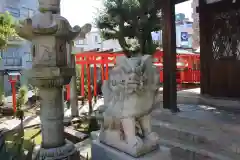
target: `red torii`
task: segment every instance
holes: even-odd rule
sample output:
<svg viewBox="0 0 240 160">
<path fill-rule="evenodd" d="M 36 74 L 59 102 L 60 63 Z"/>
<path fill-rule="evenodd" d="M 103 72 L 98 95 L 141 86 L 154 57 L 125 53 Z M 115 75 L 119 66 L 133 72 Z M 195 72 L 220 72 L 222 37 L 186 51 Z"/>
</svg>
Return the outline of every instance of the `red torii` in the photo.
<svg viewBox="0 0 240 160">
<path fill-rule="evenodd" d="M 101 75 L 102 81 L 108 79 L 109 64 L 110 65 L 115 65 L 117 56 L 121 56 L 124 54 L 122 51 L 118 52 L 114 52 L 111 50 L 105 51 L 91 50 L 93 51 L 88 51 L 81 53 L 76 54 L 75 56 L 76 60 L 76 64 L 82 65 L 81 66 L 81 96 L 84 96 L 84 74 L 85 70 L 84 69 L 86 65 L 86 67 L 88 86 L 88 98 L 90 105 L 92 97 L 91 92 L 91 84 L 90 65 L 93 65 L 93 81 L 94 95 L 96 98 L 97 94 L 97 67 L 101 67 Z M 177 80 L 178 83 L 199 83 L 200 81 L 200 64 L 198 67 L 196 64 L 200 63 L 200 55 L 196 54 L 176 54 L 177 62 L 177 67 L 178 71 Z M 160 77 L 160 82 L 163 82 L 163 51 L 159 50 L 158 49 L 154 55 L 153 54 L 154 60 L 154 64 L 161 70 L 159 71 Z M 67 100 L 71 99 L 70 98 L 70 87 L 68 84 L 67 91 Z M 105 73 L 104 71 L 105 68 Z"/>
</svg>

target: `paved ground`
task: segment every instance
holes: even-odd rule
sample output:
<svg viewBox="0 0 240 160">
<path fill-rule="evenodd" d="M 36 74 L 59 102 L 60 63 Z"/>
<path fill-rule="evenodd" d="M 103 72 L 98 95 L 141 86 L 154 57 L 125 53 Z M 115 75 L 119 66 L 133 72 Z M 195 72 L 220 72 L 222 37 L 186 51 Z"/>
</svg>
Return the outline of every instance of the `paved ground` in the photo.
<svg viewBox="0 0 240 160">
<path fill-rule="evenodd" d="M 238 124 L 239 124 L 240 116 L 233 116 L 229 113 L 221 111 L 220 115 L 220 110 L 216 110 L 215 108 L 204 105 L 181 105 L 180 103 L 181 108 L 185 111 L 178 114 L 182 116 L 193 117 L 197 117 L 211 120 L 216 119 L 217 115 L 218 119 L 224 122 L 234 122 Z M 5 127 L 9 129 L 13 129 L 15 127 L 20 124 L 20 120 L 14 119 L 1 119 L 0 124 L 0 128 L 4 128 Z M 30 125 L 40 123 L 40 121 L 39 117 L 28 117 L 30 116 L 26 117 L 24 121 L 26 121 L 26 125 Z M 87 102 L 83 107 L 79 101 L 79 107 L 78 105 L 79 110 L 79 114 L 86 113 L 88 112 L 89 108 Z M 191 89 L 183 91 L 179 91 L 179 93 L 186 94 L 199 94 L 199 88 L 195 88 L 197 89 Z M 96 110 L 99 106 L 103 104 L 103 98 L 102 98 L 97 101 L 97 103 L 93 103 L 93 109 Z M 66 108 L 64 112 L 65 117 L 71 117 L 71 109 Z M 156 108 L 161 108 L 162 103 L 160 102 L 156 104 Z M 215 113 L 215 117 L 214 117 L 209 113 L 205 111 L 210 111 Z M 8 97 L 9 102 L 11 102 L 11 97 Z M 161 93 L 162 89 L 162 88 L 158 89 Z M 29 95 L 32 94 L 29 91 Z"/>
<path fill-rule="evenodd" d="M 20 120 L 14 119 L 12 119 L 8 117 L 9 118 L 4 118 L 0 119 L 0 129 L 3 128 L 9 129 L 10 130 L 14 128 L 20 124 Z M 37 115 L 37 117 L 32 116 L 32 117 L 27 116 L 26 118 L 25 116 L 24 123 L 25 123 L 24 126 L 35 125 L 33 124 L 38 124 L 40 123 L 40 119 Z M 78 108 L 79 110 L 79 115 L 84 114 L 82 113 L 87 113 L 89 109 L 88 103 L 85 103 L 84 107 L 83 105 L 82 107 L 80 100 L 79 102 Z M 92 102 L 93 106 L 93 110 L 97 110 L 99 106 L 103 104 L 103 98 L 99 98 L 101 99 L 98 99 L 97 103 Z M 6 106 L 8 107 L 12 107 L 12 96 L 8 96 L 7 98 L 6 96 Z M 65 108 L 64 114 L 66 118 L 70 118 L 71 116 L 71 109 L 69 108 L 70 109 Z M 30 91 L 28 93 L 28 97 L 32 97 L 33 93 L 34 92 Z M 162 92 L 162 88 L 159 88 L 159 92 L 161 93 Z"/>
<path fill-rule="evenodd" d="M 222 124 L 216 127 L 221 129 L 222 135 L 224 135 L 224 133 L 231 132 L 233 136 L 231 137 L 234 139 L 236 138 L 234 134 L 239 135 L 240 131 L 240 114 L 229 112 L 205 105 L 201 105 L 193 104 L 189 105 L 183 104 L 179 104 L 179 107 L 182 111 L 175 116 L 174 117 L 170 112 L 168 116 L 173 116 L 173 120 L 170 118 L 174 123 L 178 125 L 182 128 L 187 127 L 192 127 L 197 131 L 201 129 L 201 125 L 209 123 L 207 125 L 214 124 Z M 161 120 L 160 120 L 162 109 L 162 102 L 160 102 L 155 105 L 155 109 L 152 114 L 153 118 L 153 125 L 158 126 Z M 78 144 L 80 149 L 83 156 L 89 155 L 91 154 L 90 150 L 91 146 L 90 144 L 91 140 L 87 140 Z M 4 120 L 4 122 L 0 123 L 0 129 L 5 128 L 12 129 L 19 125 L 20 121 L 15 119 L 10 120 Z M 39 117 L 26 117 L 24 121 L 24 126 L 35 124 L 39 124 L 40 120 Z M 88 112 L 88 103 L 83 106 L 79 105 L 79 113 Z M 92 105 L 95 111 L 103 102 L 103 99 L 99 99 L 97 103 Z M 183 123 L 179 121 L 174 121 L 176 117 L 186 118 L 189 120 Z M 65 117 L 71 117 L 71 109 L 65 109 Z M 192 89 L 187 91 L 187 93 L 198 94 L 199 89 Z M 189 121 L 190 119 L 199 121 L 199 125 L 194 124 Z M 206 127 L 206 132 L 210 132 Z M 236 139 L 235 141 L 240 141 Z"/>
<path fill-rule="evenodd" d="M 20 120 L 14 118 L 14 119 L 7 117 L 9 118 L 4 118 L 0 119 L 0 129 L 3 128 L 9 129 L 9 130 L 13 129 L 19 125 L 20 124 Z M 40 120 L 39 116 L 26 116 L 24 120 L 24 126 L 28 126 L 38 124 L 40 124 Z M 84 106 L 80 105 L 81 103 L 80 101 L 78 106 L 79 110 L 79 115 L 84 114 L 82 113 L 87 113 L 89 109 L 88 104 L 87 102 Z M 98 100 L 97 103 L 93 103 L 93 109 L 96 110 L 99 106 L 103 104 L 103 100 L 102 98 Z M 70 116 L 71 118 L 71 109 L 69 109 L 65 108 L 64 114 L 67 120 Z"/>
</svg>

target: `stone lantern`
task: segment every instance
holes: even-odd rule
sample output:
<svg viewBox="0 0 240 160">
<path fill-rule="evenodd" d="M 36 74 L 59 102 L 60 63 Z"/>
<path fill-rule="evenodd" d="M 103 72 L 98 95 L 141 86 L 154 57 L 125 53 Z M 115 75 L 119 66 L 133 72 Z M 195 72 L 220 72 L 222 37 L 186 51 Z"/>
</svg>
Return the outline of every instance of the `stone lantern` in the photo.
<svg viewBox="0 0 240 160">
<path fill-rule="evenodd" d="M 42 160 L 49 159 L 57 160 L 66 159 L 76 159 L 77 152 L 73 144 L 68 141 L 65 141 L 64 134 L 64 127 L 63 123 L 64 115 L 63 92 L 63 86 L 69 83 L 75 72 L 74 69 L 69 66 L 67 60 L 67 47 L 79 34 L 81 30 L 80 26 L 71 27 L 67 19 L 59 15 L 60 7 L 60 0 L 39 0 L 39 12 L 30 19 L 25 20 L 18 25 L 16 29 L 19 35 L 20 36 L 32 42 L 32 49 L 33 65 L 32 69 L 26 72 L 30 83 L 40 89 L 39 95 L 41 100 L 41 105 L 40 114 L 42 133 L 42 144 L 37 158 Z"/>
</svg>

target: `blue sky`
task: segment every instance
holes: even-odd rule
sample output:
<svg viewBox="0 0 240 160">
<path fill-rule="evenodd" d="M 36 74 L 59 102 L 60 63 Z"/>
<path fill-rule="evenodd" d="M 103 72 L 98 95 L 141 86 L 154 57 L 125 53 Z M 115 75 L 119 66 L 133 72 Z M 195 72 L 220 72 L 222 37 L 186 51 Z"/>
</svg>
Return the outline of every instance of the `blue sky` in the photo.
<svg viewBox="0 0 240 160">
<path fill-rule="evenodd" d="M 79 25 L 81 26 L 85 24 L 86 23 L 91 23 L 94 21 L 94 17 L 96 17 L 97 13 L 97 9 L 102 7 L 102 0 L 61 0 L 61 15 L 68 19 L 71 25 Z M 192 0 L 189 0 L 189 1 L 176 5 L 176 13 L 183 13 L 187 16 L 186 17 L 191 19 L 192 10 L 191 5 Z"/>
</svg>

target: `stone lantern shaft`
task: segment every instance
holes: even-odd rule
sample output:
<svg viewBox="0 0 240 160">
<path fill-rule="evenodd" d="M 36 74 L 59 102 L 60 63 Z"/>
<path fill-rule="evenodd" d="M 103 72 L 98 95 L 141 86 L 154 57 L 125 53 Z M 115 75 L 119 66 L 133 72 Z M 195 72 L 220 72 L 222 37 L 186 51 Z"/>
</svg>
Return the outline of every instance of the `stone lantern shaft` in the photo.
<svg viewBox="0 0 240 160">
<path fill-rule="evenodd" d="M 60 88 L 49 89 L 45 88 L 41 88 L 40 97 L 45 100 L 41 102 L 41 112 L 42 134 L 42 147 L 46 149 L 50 148 L 54 148 L 65 145 L 64 131 L 63 120 L 64 116 L 63 105 L 62 87 L 58 87 Z"/>
</svg>

